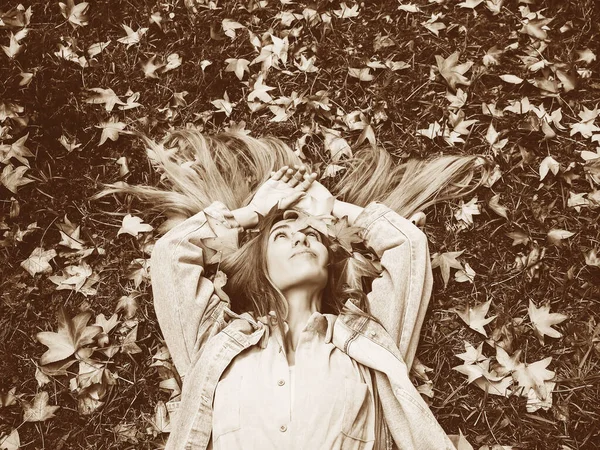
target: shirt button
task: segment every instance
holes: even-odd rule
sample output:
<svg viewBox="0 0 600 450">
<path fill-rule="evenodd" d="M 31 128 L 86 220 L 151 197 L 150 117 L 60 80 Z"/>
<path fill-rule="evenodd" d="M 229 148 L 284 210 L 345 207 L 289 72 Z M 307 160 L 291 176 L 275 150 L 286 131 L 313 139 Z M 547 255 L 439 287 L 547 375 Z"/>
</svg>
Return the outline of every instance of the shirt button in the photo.
<svg viewBox="0 0 600 450">
<path fill-rule="evenodd" d="M 281 432 L 285 432 L 287 430 L 287 426 L 285 425 L 281 425 L 279 429 Z"/>
<path fill-rule="evenodd" d="M 376 334 L 377 333 L 373 330 L 371 330 L 368 332 L 369 336 L 374 337 Z"/>
<path fill-rule="evenodd" d="M 279 386 L 283 386 L 285 384 L 285 380 L 281 379 L 280 380 L 279 379 L 277 383 Z"/>
</svg>

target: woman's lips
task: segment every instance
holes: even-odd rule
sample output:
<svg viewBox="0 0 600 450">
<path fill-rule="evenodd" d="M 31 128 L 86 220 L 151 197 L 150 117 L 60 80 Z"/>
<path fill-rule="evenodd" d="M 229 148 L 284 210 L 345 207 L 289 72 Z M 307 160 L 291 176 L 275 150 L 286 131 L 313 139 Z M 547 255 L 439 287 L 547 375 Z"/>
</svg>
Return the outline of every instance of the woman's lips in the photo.
<svg viewBox="0 0 600 450">
<path fill-rule="evenodd" d="M 317 256 L 316 255 L 314 252 L 306 250 L 307 251 L 303 251 L 295 253 L 291 258 L 295 257 L 296 256 L 304 254 L 308 254 L 313 256 Z"/>
</svg>

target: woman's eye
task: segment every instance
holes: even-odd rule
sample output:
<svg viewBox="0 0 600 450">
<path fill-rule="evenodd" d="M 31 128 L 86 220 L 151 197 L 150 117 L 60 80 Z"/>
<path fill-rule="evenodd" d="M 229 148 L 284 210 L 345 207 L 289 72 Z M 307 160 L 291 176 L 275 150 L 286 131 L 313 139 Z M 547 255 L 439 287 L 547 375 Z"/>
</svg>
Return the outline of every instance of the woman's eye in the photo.
<svg viewBox="0 0 600 450">
<path fill-rule="evenodd" d="M 274 235 L 274 239 L 278 239 L 278 237 L 283 236 L 285 237 L 286 236 L 285 233 L 281 232 L 279 232 Z"/>
<path fill-rule="evenodd" d="M 320 235 L 316 232 L 312 231 L 308 231 L 310 232 L 307 232 L 307 236 L 312 236 L 316 238 L 317 239 L 321 238 L 320 237 Z"/>
</svg>

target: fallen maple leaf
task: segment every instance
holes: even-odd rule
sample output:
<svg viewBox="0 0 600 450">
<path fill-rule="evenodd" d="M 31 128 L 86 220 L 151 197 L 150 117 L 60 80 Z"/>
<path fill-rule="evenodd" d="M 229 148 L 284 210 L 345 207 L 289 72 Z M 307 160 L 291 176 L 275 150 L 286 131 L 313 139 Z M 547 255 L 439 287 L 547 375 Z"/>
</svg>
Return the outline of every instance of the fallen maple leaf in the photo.
<svg viewBox="0 0 600 450">
<path fill-rule="evenodd" d="M 332 12 L 336 15 L 335 16 L 341 19 L 351 18 L 353 17 L 357 17 L 359 14 L 358 7 L 359 9 L 359 5 L 357 2 L 352 8 L 348 7 L 345 3 L 341 3 L 340 5 L 341 9 L 339 10 L 335 10 Z"/>
<path fill-rule="evenodd" d="M 341 268 L 340 273 L 340 279 L 343 279 L 349 285 L 351 289 L 363 289 L 362 282 L 362 277 L 371 278 L 379 277 L 382 268 L 377 267 L 374 262 L 357 252 L 353 252 L 352 256 L 344 259 L 338 264 Z"/>
<path fill-rule="evenodd" d="M 495 368 L 495 372 L 500 376 L 502 376 L 510 374 L 520 366 L 520 360 L 521 350 L 517 350 L 511 357 L 500 345 L 496 345 L 496 360 L 498 364 Z"/>
<path fill-rule="evenodd" d="M 239 80 L 242 80 L 244 76 L 244 72 L 249 71 L 248 66 L 250 62 L 243 58 L 229 58 L 224 61 L 228 64 L 224 71 L 228 72 L 234 72 L 236 76 Z"/>
<path fill-rule="evenodd" d="M 454 215 L 457 220 L 461 220 L 468 225 L 473 225 L 473 215 L 477 215 L 481 214 L 480 207 L 476 204 L 478 199 L 475 197 L 465 204 L 461 199 L 461 204 L 459 208 Z"/>
<path fill-rule="evenodd" d="M 23 401 L 23 422 L 34 422 L 43 421 L 55 417 L 55 412 L 61 407 L 57 406 L 52 406 L 48 405 L 49 395 L 47 391 L 41 391 L 35 396 L 32 404 L 26 401 Z"/>
<path fill-rule="evenodd" d="M 447 27 L 443 22 L 437 22 L 438 19 L 444 16 L 443 13 L 432 13 L 431 18 L 426 21 L 422 22 L 421 21 L 421 25 L 437 36 L 439 36 L 439 32 Z"/>
<path fill-rule="evenodd" d="M 156 71 L 165 66 L 162 63 L 156 64 L 154 62 L 156 58 L 156 54 L 149 59 L 149 60 L 142 64 L 142 68 L 144 73 L 145 78 L 158 78 L 158 73 L 157 75 Z"/>
<path fill-rule="evenodd" d="M 83 241 L 80 236 L 80 226 L 76 226 L 70 221 L 65 214 L 64 223 L 57 223 L 57 227 L 60 229 L 61 240 L 58 245 L 62 245 L 71 249 L 76 250 L 83 250 Z"/>
<path fill-rule="evenodd" d="M 14 429 L 11 433 L 5 436 L 0 434 L 0 450 L 18 450 L 21 444 L 19 435 L 17 429 Z"/>
<path fill-rule="evenodd" d="M 136 216 L 132 216 L 131 214 L 127 214 L 123 219 L 121 228 L 117 231 L 117 237 L 121 234 L 129 234 L 137 237 L 139 232 L 149 232 L 153 230 L 153 228 L 151 225 L 143 223 L 142 219 Z"/>
<path fill-rule="evenodd" d="M 58 332 L 40 332 L 35 336 L 39 342 L 48 347 L 48 349 L 42 356 L 40 360 L 40 365 L 45 365 L 66 359 L 85 346 L 93 342 L 95 336 L 101 332 L 102 328 L 98 326 L 86 326 L 92 315 L 90 312 L 84 312 L 79 314 L 71 319 L 66 316 L 65 310 L 61 307 L 57 315 L 58 325 Z"/>
<path fill-rule="evenodd" d="M 9 164 L 4 167 L 0 176 L 0 183 L 4 185 L 7 189 L 16 194 L 19 187 L 35 181 L 24 176 L 24 173 L 28 170 L 28 166 L 19 166 L 16 168 L 11 164 Z"/>
<path fill-rule="evenodd" d="M 459 52 L 455 52 L 445 59 L 439 55 L 435 55 L 435 57 L 439 71 L 442 76 L 447 82 L 452 89 L 456 89 L 456 84 L 470 85 L 470 81 L 463 74 L 469 70 L 473 63 L 472 60 L 461 64 L 457 64 L 460 54 Z"/>
<path fill-rule="evenodd" d="M 540 182 L 544 179 L 550 170 L 555 176 L 557 174 L 560 168 L 560 163 L 551 156 L 546 156 L 540 165 L 539 168 Z"/>
<path fill-rule="evenodd" d="M 314 65 L 317 56 L 313 56 L 307 59 L 304 55 L 300 55 L 300 62 L 294 61 L 294 65 L 301 71 L 307 73 L 311 73 L 318 72 L 319 68 Z"/>
<path fill-rule="evenodd" d="M 476 273 L 469 264 L 470 263 L 466 263 L 464 269 L 465 270 L 459 269 L 455 274 L 455 281 L 460 282 L 468 282 L 466 281 L 473 283 L 476 275 Z"/>
<path fill-rule="evenodd" d="M 332 225 L 327 225 L 329 236 L 335 239 L 344 249 L 350 253 L 352 253 L 352 243 L 356 243 L 364 241 L 359 234 L 363 229 L 360 227 L 348 226 L 348 217 L 345 216 Z"/>
<path fill-rule="evenodd" d="M 499 77 L 504 81 L 508 83 L 515 84 L 521 84 L 524 80 L 521 78 L 517 76 L 510 74 L 506 74 L 504 75 L 500 75 Z"/>
<path fill-rule="evenodd" d="M 272 98 L 268 93 L 268 92 L 276 88 L 275 87 L 271 87 L 263 84 L 264 77 L 262 72 L 257 78 L 253 86 L 253 90 L 248 94 L 247 99 L 250 102 L 258 98 L 260 100 L 265 103 L 271 102 Z"/>
<path fill-rule="evenodd" d="M 558 313 L 550 313 L 550 306 L 547 305 L 537 308 L 533 302 L 529 300 L 528 314 L 534 327 L 534 331 L 541 344 L 544 344 L 544 336 L 546 335 L 555 338 L 559 338 L 563 335 L 558 331 L 551 327 L 562 322 L 568 318 L 566 315 Z"/>
<path fill-rule="evenodd" d="M 9 46 L 2 46 L 2 48 L 5 53 L 9 58 L 14 59 L 21 51 L 23 47 L 23 46 L 19 44 L 19 41 L 15 35 L 11 32 L 10 37 L 10 41 Z"/>
<path fill-rule="evenodd" d="M 28 167 L 30 167 L 29 162 L 26 158 L 29 157 L 34 157 L 34 156 L 25 145 L 26 140 L 28 139 L 29 133 L 26 134 L 11 144 L 9 145 L 0 145 L 0 160 L 3 164 L 7 164 L 11 158 L 15 158 L 23 164 Z M 2 152 L 4 154 L 2 157 Z"/>
<path fill-rule="evenodd" d="M 229 37 L 233 40 L 236 36 L 236 31 L 234 30 L 241 29 L 246 28 L 246 27 L 238 22 L 225 18 L 222 22 L 222 28 L 223 30 L 225 35 Z"/>
<path fill-rule="evenodd" d="M 89 7 L 89 5 L 86 1 L 75 5 L 74 0 L 67 0 L 66 4 L 59 1 L 59 5 L 62 14 L 69 22 L 75 29 L 78 26 L 82 27 L 88 25 L 88 21 L 87 14 Z"/>
<path fill-rule="evenodd" d="M 522 24 L 522 28 L 518 31 L 540 40 L 545 40 L 547 37 L 547 33 L 545 29 L 547 24 L 554 20 L 551 18 L 540 18 L 536 19 L 525 20 Z"/>
<path fill-rule="evenodd" d="M 150 281 L 150 262 L 148 259 L 140 258 L 135 258 L 130 264 L 127 269 L 126 276 L 127 279 L 133 280 L 134 284 L 136 288 L 144 281 Z"/>
<path fill-rule="evenodd" d="M 597 255 L 597 251 L 599 251 L 595 248 L 591 248 L 585 255 L 585 259 L 586 265 L 598 267 L 600 268 L 600 259 Z"/>
<path fill-rule="evenodd" d="M 566 239 L 574 235 L 574 233 L 567 230 L 559 229 L 551 229 L 547 234 L 547 238 L 550 243 L 559 246 L 561 245 L 562 240 Z"/>
<path fill-rule="evenodd" d="M 214 100 L 210 102 L 217 108 L 217 112 L 223 112 L 228 117 L 231 115 L 233 108 L 237 104 L 230 102 L 229 97 L 226 91 L 225 91 L 222 99 Z"/>
<path fill-rule="evenodd" d="M 352 157 L 352 150 L 346 139 L 344 139 L 339 131 L 323 127 L 320 128 L 323 132 L 324 141 L 324 145 L 325 149 L 329 151 L 333 162 L 337 162 L 341 159 L 343 155 L 350 157 Z"/>
<path fill-rule="evenodd" d="M 518 382 L 520 394 L 523 396 L 528 396 L 529 390 L 533 389 L 541 400 L 546 399 L 548 392 L 545 385 L 545 382 L 554 378 L 555 373 L 546 369 L 552 360 L 552 357 L 548 357 L 544 359 L 531 364 L 521 363 L 513 372 L 513 378 Z"/>
<path fill-rule="evenodd" d="M 123 317 L 126 319 L 130 319 L 134 317 L 137 311 L 138 306 L 137 301 L 135 297 L 129 296 L 121 296 L 115 308 L 115 312 L 123 311 Z"/>
<path fill-rule="evenodd" d="M 364 68 L 348 68 L 348 71 L 349 75 L 362 81 L 372 81 L 375 77 L 370 73 L 370 69 L 371 68 L 368 67 Z"/>
<path fill-rule="evenodd" d="M 100 88 L 91 88 L 87 90 L 97 93 L 95 95 L 91 96 L 85 100 L 86 103 L 97 104 L 105 104 L 105 109 L 109 112 L 113 110 L 115 104 L 126 105 L 115 93 L 111 88 L 106 89 Z"/>
<path fill-rule="evenodd" d="M 431 263 L 433 268 L 440 267 L 441 274 L 444 281 L 444 285 L 446 288 L 450 277 L 450 268 L 463 269 L 462 264 L 455 259 L 460 256 L 464 251 L 454 252 L 436 253 L 432 255 L 432 259 Z"/>
<path fill-rule="evenodd" d="M 596 55 L 593 51 L 588 48 L 581 50 L 577 50 L 578 58 L 576 61 L 582 61 L 588 64 L 589 64 L 596 60 Z"/>
<path fill-rule="evenodd" d="M 154 416 L 150 422 L 155 432 L 160 433 L 169 433 L 171 430 L 171 423 L 168 417 L 166 405 L 163 401 L 158 401 L 155 407 L 155 412 Z"/>
<path fill-rule="evenodd" d="M 125 123 L 121 122 L 115 117 L 111 117 L 108 122 L 102 122 L 95 127 L 102 129 L 99 145 L 103 145 L 106 141 L 108 139 L 115 141 L 119 138 L 119 134 L 125 129 L 127 125 Z"/>
<path fill-rule="evenodd" d="M 465 323 L 472 329 L 482 334 L 487 337 L 487 334 L 483 326 L 491 322 L 496 316 L 485 318 L 491 304 L 491 300 L 480 304 L 474 307 L 468 307 L 466 311 L 454 310 Z"/>
<path fill-rule="evenodd" d="M 163 71 L 166 72 L 173 70 L 181 66 L 183 62 L 181 56 L 177 53 L 173 53 L 169 55 L 168 55 L 166 60 L 167 62 L 166 66 L 164 67 Z"/>
<path fill-rule="evenodd" d="M 455 356 L 463 360 L 467 364 L 473 364 L 484 361 L 487 358 L 482 354 L 483 349 L 483 340 L 476 349 L 473 345 L 466 341 L 464 341 L 465 349 L 465 353 L 456 354 Z"/>
<path fill-rule="evenodd" d="M 92 58 L 96 56 L 102 52 L 111 43 L 112 42 L 109 40 L 105 42 L 100 42 L 93 44 L 88 47 L 87 52 L 89 57 Z"/>
<path fill-rule="evenodd" d="M 86 284 L 87 280 L 92 276 L 93 272 L 92 268 L 85 262 L 77 266 L 73 265 L 68 266 L 63 269 L 63 275 L 58 275 L 50 276 L 49 278 L 53 283 L 57 284 L 57 290 L 75 290 L 75 292 L 79 292 Z"/>
<path fill-rule="evenodd" d="M 40 247 L 39 248 L 34 249 L 28 258 L 20 264 L 30 275 L 34 276 L 38 273 L 48 273 L 52 272 L 52 267 L 48 262 L 58 255 L 54 249 L 46 250 Z"/>
<path fill-rule="evenodd" d="M 500 198 L 500 194 L 497 194 L 490 198 L 488 202 L 488 206 L 497 214 L 505 218 L 506 219 L 508 219 L 508 209 L 504 206 L 499 203 Z"/>
<path fill-rule="evenodd" d="M 127 44 L 127 48 L 131 47 L 131 46 L 140 42 L 141 38 L 148 30 L 148 28 L 140 28 L 134 32 L 132 28 L 122 23 L 122 27 L 127 34 L 126 36 L 118 39 L 118 42 L 125 44 Z"/>
</svg>

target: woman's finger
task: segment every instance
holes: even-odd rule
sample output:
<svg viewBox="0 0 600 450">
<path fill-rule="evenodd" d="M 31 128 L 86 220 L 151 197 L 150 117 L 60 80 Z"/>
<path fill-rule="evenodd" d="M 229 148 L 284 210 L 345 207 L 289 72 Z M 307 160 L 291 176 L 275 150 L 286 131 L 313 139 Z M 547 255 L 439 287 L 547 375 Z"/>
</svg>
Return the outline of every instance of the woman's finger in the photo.
<svg viewBox="0 0 600 450">
<path fill-rule="evenodd" d="M 316 179 L 318 175 L 314 172 L 307 177 L 306 176 L 304 180 L 299 186 L 299 188 L 303 190 L 307 190 Z"/>
<path fill-rule="evenodd" d="M 289 186 L 294 187 L 300 183 L 304 178 L 304 173 L 306 169 L 303 165 L 301 168 L 297 170 L 290 181 L 288 182 Z"/>
<path fill-rule="evenodd" d="M 290 208 L 293 204 L 297 202 L 306 196 L 306 192 L 297 192 L 279 200 L 278 205 L 278 209 L 283 210 Z"/>
<path fill-rule="evenodd" d="M 288 166 L 284 166 L 275 172 L 272 172 L 271 177 L 271 179 L 276 180 L 276 181 L 281 179 L 284 174 L 288 169 Z"/>
<path fill-rule="evenodd" d="M 290 179 L 294 173 L 294 170 L 290 168 L 288 169 L 287 169 L 281 178 L 281 182 L 282 181 L 287 183 Z"/>
</svg>

